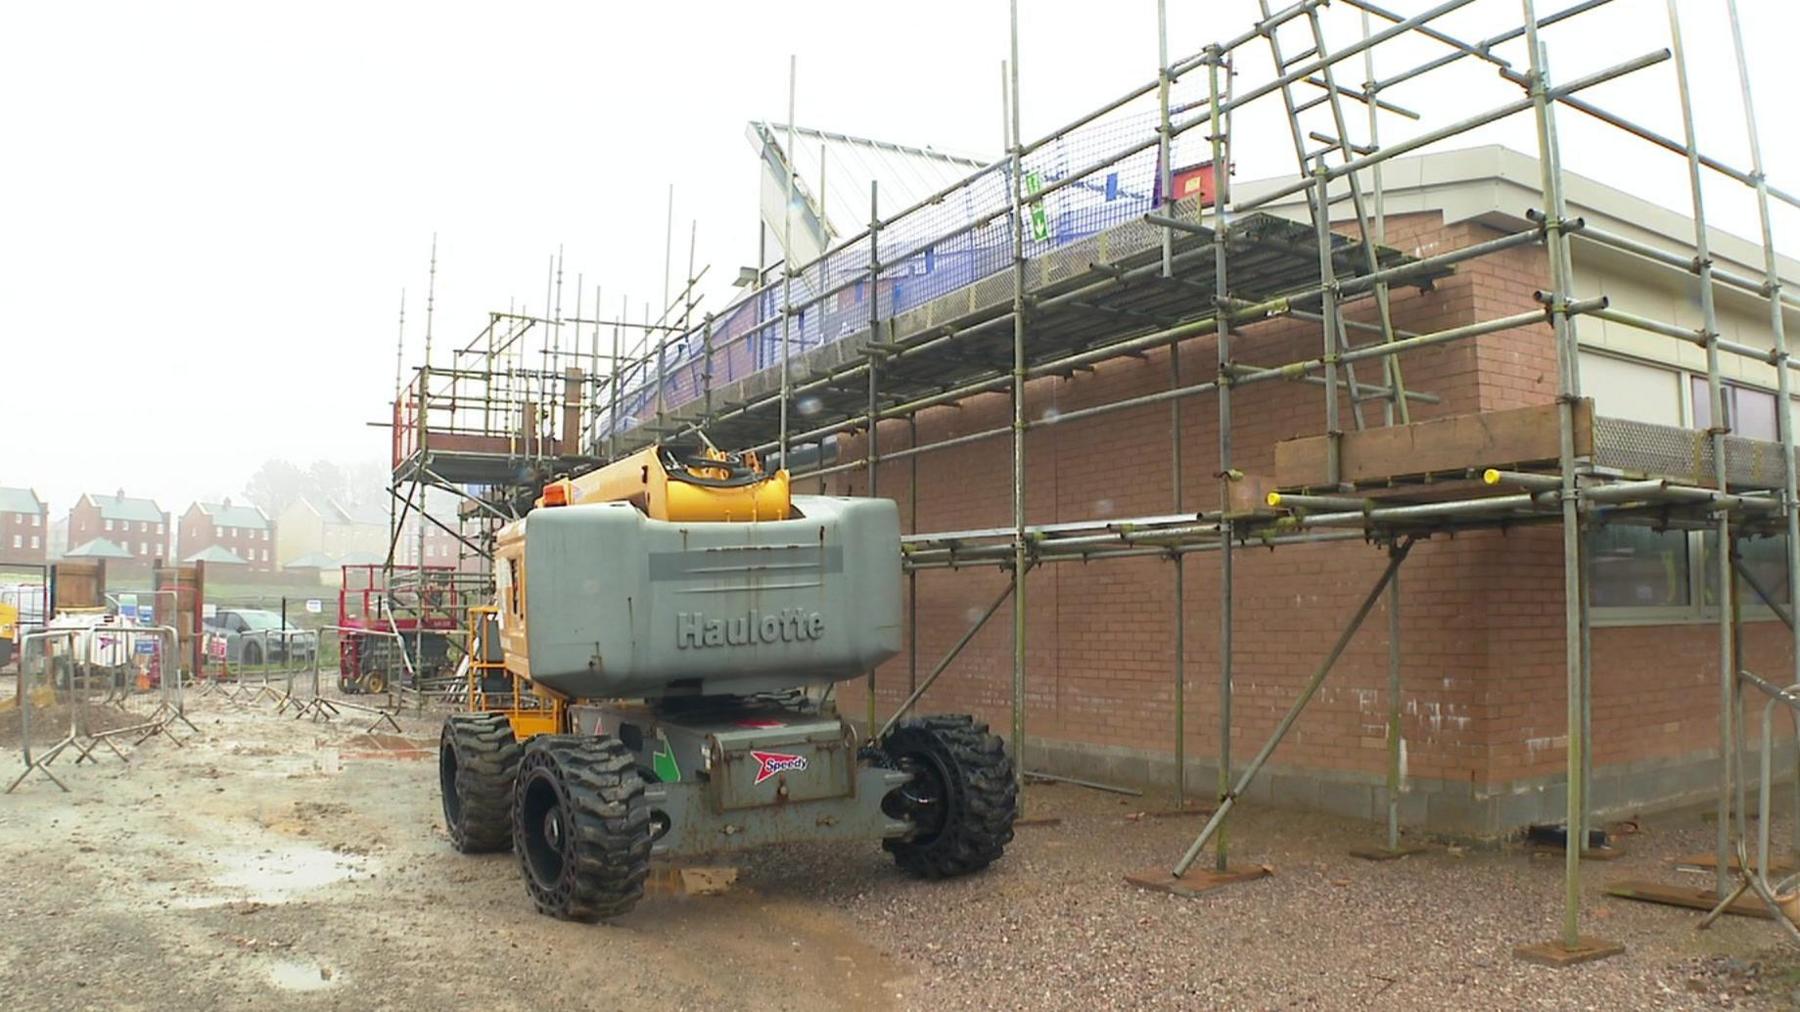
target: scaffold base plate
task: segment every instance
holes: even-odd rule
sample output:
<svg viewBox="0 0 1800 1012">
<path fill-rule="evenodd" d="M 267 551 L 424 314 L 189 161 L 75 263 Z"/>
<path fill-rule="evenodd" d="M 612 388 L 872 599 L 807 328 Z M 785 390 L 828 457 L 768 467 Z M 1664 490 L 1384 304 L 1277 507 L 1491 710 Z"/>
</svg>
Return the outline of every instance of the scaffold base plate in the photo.
<svg viewBox="0 0 1800 1012">
<path fill-rule="evenodd" d="M 1053 816 L 1031 816 L 1016 818 L 1012 824 L 1014 828 L 1031 827 L 1041 827 L 1060 826 L 1063 820 L 1059 817 Z"/>
<path fill-rule="evenodd" d="M 1521 945 L 1514 949 L 1515 957 L 1526 962 L 1556 968 L 1560 968 L 1604 959 L 1623 954 L 1624 945 L 1588 936 L 1580 936 L 1574 947 L 1569 947 L 1559 940 Z"/>
<path fill-rule="evenodd" d="M 1626 856 L 1626 849 L 1616 846 L 1584 848 L 1580 856 L 1582 860 L 1603 861 L 1611 861 Z M 1527 849 L 1534 860 L 1561 859 L 1565 856 L 1564 848 L 1552 846 L 1533 846 Z"/>
<path fill-rule="evenodd" d="M 1426 848 L 1419 846 L 1403 846 L 1397 848 L 1377 847 L 1355 848 L 1349 850 L 1348 854 L 1353 857 L 1371 861 L 1388 861 L 1400 859 L 1411 855 L 1424 852 Z"/>
<path fill-rule="evenodd" d="M 1177 879 L 1166 867 L 1155 867 L 1128 873 L 1124 876 L 1127 882 L 1138 887 L 1185 897 L 1193 897 L 1226 886 L 1268 877 L 1272 872 L 1265 865 L 1251 868 L 1221 872 L 1193 868 Z"/>
<path fill-rule="evenodd" d="M 1708 912 L 1718 904 L 1718 896 L 1710 889 L 1697 889 L 1639 880 L 1627 880 L 1610 884 L 1605 891 L 1608 895 L 1621 898 L 1681 907 Z M 1724 910 L 1728 914 L 1772 919 L 1771 911 L 1754 895 L 1746 892 Z"/>
<path fill-rule="evenodd" d="M 1699 852 L 1676 859 L 1672 865 L 1678 870 L 1712 872 L 1717 866 L 1717 856 L 1710 852 Z M 1784 875 L 1789 874 L 1796 870 L 1793 858 L 1789 856 L 1771 856 L 1769 872 Z M 1738 858 L 1735 853 L 1730 856 L 1728 867 L 1731 872 L 1735 873 L 1741 870 Z"/>
<path fill-rule="evenodd" d="M 1142 818 L 1155 819 L 1177 818 L 1196 816 L 1210 817 L 1216 811 L 1214 807 L 1195 804 L 1183 806 L 1148 810 L 1142 813 Z"/>
</svg>

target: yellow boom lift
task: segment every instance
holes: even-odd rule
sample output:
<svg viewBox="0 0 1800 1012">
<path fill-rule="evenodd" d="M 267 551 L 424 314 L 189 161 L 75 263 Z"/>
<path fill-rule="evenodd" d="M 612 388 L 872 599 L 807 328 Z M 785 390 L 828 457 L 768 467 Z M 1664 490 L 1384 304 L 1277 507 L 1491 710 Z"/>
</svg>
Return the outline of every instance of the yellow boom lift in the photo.
<svg viewBox="0 0 1800 1012">
<path fill-rule="evenodd" d="M 977 872 L 1002 856 L 1017 809 L 1012 760 L 1001 740 L 968 715 L 908 718 L 866 741 L 817 689 L 864 673 L 898 652 L 901 618 L 898 514 L 891 500 L 793 495 L 786 470 L 767 472 L 755 455 L 657 444 L 586 474 L 549 483 L 528 515 L 500 529 L 496 545 L 496 602 L 476 612 L 470 644 L 470 711 L 449 717 L 440 740 L 440 784 L 449 836 L 461 852 L 515 850 L 532 900 L 547 915 L 589 921 L 624 914 L 641 898 L 649 861 L 803 841 L 879 839 L 904 871 L 927 879 Z"/>
</svg>

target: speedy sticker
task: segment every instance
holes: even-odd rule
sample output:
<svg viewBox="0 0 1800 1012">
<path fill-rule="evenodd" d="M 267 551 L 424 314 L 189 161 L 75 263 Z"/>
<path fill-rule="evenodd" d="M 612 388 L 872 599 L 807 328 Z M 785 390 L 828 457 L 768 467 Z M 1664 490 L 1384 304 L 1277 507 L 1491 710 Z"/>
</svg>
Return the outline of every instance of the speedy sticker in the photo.
<svg viewBox="0 0 1800 1012">
<path fill-rule="evenodd" d="M 759 784 L 779 773 L 791 771 L 805 771 L 808 767 L 808 759 L 801 755 L 753 750 L 750 755 L 759 762 L 759 766 L 754 783 Z"/>
</svg>

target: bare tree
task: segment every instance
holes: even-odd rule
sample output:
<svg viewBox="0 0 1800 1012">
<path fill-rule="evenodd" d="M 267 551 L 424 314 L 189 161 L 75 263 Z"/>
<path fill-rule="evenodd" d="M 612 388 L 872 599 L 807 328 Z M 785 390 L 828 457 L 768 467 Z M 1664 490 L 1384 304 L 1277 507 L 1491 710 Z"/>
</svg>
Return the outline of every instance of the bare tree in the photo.
<svg viewBox="0 0 1800 1012">
<path fill-rule="evenodd" d="M 276 516 L 309 490 L 307 475 L 290 462 L 280 459 L 271 459 L 264 462 L 249 479 L 244 489 L 244 495 L 271 517 Z"/>
<path fill-rule="evenodd" d="M 308 492 L 311 494 L 344 504 L 350 490 L 344 469 L 334 462 L 323 460 L 314 460 L 307 471 Z"/>
</svg>

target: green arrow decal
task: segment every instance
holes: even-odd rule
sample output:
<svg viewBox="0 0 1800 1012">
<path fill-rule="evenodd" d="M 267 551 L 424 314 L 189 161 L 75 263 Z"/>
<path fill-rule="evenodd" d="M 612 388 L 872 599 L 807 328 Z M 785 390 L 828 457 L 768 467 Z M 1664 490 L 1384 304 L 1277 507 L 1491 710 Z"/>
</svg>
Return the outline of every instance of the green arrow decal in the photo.
<svg viewBox="0 0 1800 1012">
<path fill-rule="evenodd" d="M 670 783 L 682 781 L 681 771 L 666 737 L 659 734 L 659 748 L 653 752 L 653 772 L 661 782 Z"/>
<path fill-rule="evenodd" d="M 1046 212 L 1043 201 L 1031 205 L 1028 212 L 1033 240 L 1041 241 L 1048 240 L 1049 234 Z M 1033 171 L 1027 173 L 1025 177 L 1027 195 L 1036 195 L 1042 188 L 1042 179 L 1039 173 Z"/>
</svg>

